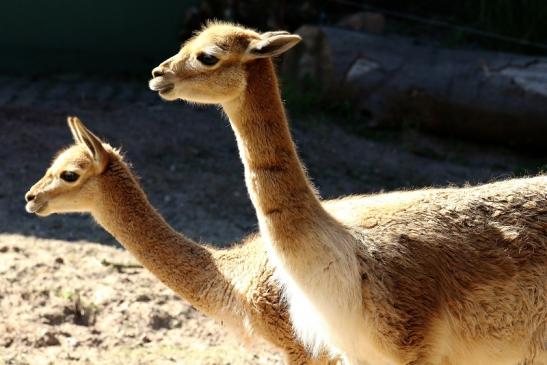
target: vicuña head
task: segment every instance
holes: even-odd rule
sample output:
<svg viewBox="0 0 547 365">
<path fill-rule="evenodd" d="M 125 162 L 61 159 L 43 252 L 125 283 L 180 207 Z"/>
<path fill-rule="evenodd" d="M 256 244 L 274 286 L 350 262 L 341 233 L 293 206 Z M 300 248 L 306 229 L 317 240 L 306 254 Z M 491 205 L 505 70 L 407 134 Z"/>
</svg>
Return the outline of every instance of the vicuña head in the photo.
<svg viewBox="0 0 547 365">
<path fill-rule="evenodd" d="M 116 151 L 107 144 L 103 144 L 99 139 L 84 126 L 77 117 L 68 117 L 68 123 L 76 144 L 60 152 L 44 175 L 29 191 L 25 196 L 27 203 L 26 208 L 27 212 L 36 214 L 40 216 L 47 216 L 54 213 L 91 212 L 96 200 L 98 186 L 96 182 L 97 176 L 101 175 L 108 163 L 111 155 L 117 155 Z"/>
<path fill-rule="evenodd" d="M 229 24 L 213 22 L 208 24 L 201 32 L 187 41 L 176 55 L 168 59 L 154 69 L 152 73 L 153 77 L 149 85 L 151 89 L 159 92 L 162 98 L 169 100 L 181 99 L 199 103 L 220 104 L 232 100 L 242 93 L 246 86 L 246 74 L 245 65 L 253 60 L 272 57 L 281 54 L 294 46 L 301 40 L 300 36 L 283 31 L 260 33 L 250 29 Z"/>
</svg>

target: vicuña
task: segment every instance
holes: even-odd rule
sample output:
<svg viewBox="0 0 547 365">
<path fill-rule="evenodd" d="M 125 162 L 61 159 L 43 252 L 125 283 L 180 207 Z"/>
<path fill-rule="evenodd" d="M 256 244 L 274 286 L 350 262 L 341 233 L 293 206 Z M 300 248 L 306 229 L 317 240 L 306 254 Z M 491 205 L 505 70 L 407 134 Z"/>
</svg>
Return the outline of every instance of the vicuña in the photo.
<svg viewBox="0 0 547 365">
<path fill-rule="evenodd" d="M 281 31 L 261 33 L 239 26 L 223 23 L 211 23 L 185 43 L 178 53 L 154 69 L 150 87 L 167 100 L 183 99 L 191 102 L 221 105 L 234 130 L 245 171 L 245 181 L 258 218 L 259 228 L 288 300 L 291 318 L 298 335 L 311 350 L 318 352 L 326 346 L 332 354 L 342 354 L 348 364 L 468 365 L 534 363 L 547 363 L 546 338 L 547 304 L 547 176 L 502 181 L 475 187 L 419 190 L 372 196 L 353 196 L 339 200 L 334 208 L 322 203 L 304 171 L 291 138 L 272 59 L 297 44 L 301 37 Z"/>
<path fill-rule="evenodd" d="M 198 309 L 228 325 L 249 340 L 253 335 L 259 335 L 283 351 L 288 365 L 325 365 L 332 362 L 323 354 L 313 357 L 296 337 L 290 323 L 286 305 L 282 299 L 279 287 L 272 276 L 273 268 L 269 265 L 266 252 L 258 235 L 251 236 L 242 244 L 226 249 L 218 249 L 198 244 L 172 229 L 151 205 L 132 172 L 118 151 L 100 140 L 86 128 L 78 119 L 73 117 L 68 120 L 76 144 L 60 152 L 44 175 L 26 194 L 26 211 L 42 216 L 58 213 L 82 212 L 89 213 L 150 271 L 161 281 Z"/>
</svg>

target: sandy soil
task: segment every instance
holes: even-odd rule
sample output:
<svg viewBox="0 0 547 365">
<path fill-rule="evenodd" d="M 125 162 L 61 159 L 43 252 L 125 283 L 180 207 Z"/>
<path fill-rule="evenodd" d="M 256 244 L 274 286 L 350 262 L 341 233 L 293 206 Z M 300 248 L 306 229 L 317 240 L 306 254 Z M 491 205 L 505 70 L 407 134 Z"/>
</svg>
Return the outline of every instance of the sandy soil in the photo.
<svg viewBox="0 0 547 365">
<path fill-rule="evenodd" d="M 256 220 L 243 183 L 242 169 L 230 127 L 217 110 L 210 108 L 195 109 L 180 103 L 165 104 L 139 84 L 86 79 L 4 79 L 0 78 L 0 162 L 0 364 L 277 364 L 281 361 L 275 350 L 262 342 L 245 348 L 219 324 L 205 317 L 177 297 L 141 268 L 117 268 L 101 262 L 133 263 L 130 255 L 116 247 L 114 240 L 87 216 L 67 215 L 39 219 L 24 212 L 23 194 L 44 172 L 56 151 L 72 142 L 64 120 L 68 114 L 79 115 L 91 129 L 125 151 L 152 202 L 173 226 L 193 239 L 221 245 L 237 240 L 256 228 Z M 523 157 L 507 151 L 456 142 L 449 142 L 411 132 L 374 139 L 357 137 L 339 128 L 336 122 L 311 123 L 297 120 L 292 125 L 297 144 L 310 173 L 325 198 L 348 194 L 437 185 L 473 183 L 536 172 L 545 161 Z"/>
<path fill-rule="evenodd" d="M 74 244 L 58 240 L 42 239 L 14 234 L 2 234 L 0 238 L 0 308 L 3 317 L 0 321 L 0 364 L 9 364 L 189 364 L 281 364 L 279 357 L 274 349 L 262 342 L 245 349 L 221 325 L 206 317 L 177 297 L 144 269 L 132 266 L 136 264 L 127 252 L 111 247 L 83 241 Z"/>
</svg>

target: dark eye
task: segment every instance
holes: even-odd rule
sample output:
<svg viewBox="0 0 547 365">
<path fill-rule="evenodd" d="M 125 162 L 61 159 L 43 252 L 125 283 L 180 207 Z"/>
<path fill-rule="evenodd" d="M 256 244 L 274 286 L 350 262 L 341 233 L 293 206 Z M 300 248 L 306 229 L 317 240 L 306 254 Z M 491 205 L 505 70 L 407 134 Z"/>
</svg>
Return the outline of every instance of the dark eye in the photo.
<svg viewBox="0 0 547 365">
<path fill-rule="evenodd" d="M 76 173 L 71 171 L 63 171 L 60 175 L 61 179 L 62 179 L 67 182 L 75 182 L 79 177 L 80 176 Z"/>
<path fill-rule="evenodd" d="M 204 53 L 202 53 L 198 55 L 197 58 L 202 64 L 209 66 L 215 65 L 219 60 L 217 57 Z"/>
</svg>

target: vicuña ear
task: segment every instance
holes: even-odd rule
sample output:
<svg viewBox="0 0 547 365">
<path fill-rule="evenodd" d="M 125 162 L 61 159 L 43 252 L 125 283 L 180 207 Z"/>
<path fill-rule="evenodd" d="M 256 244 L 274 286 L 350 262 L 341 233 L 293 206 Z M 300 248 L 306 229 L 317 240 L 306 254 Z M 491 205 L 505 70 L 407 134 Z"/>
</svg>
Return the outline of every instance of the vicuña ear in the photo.
<svg viewBox="0 0 547 365">
<path fill-rule="evenodd" d="M 289 35 L 290 33 L 286 31 L 270 31 L 268 32 L 263 33 L 260 35 L 261 39 L 263 39 L 270 38 L 270 37 L 278 35 Z"/>
<path fill-rule="evenodd" d="M 74 117 L 68 117 L 68 124 L 73 136 L 76 143 L 85 145 L 101 171 L 105 168 L 108 161 L 108 154 L 103 145 L 101 140 L 86 128 L 82 122 L 78 118 L 73 116 Z"/>
<path fill-rule="evenodd" d="M 277 56 L 285 52 L 297 44 L 301 41 L 301 37 L 284 31 L 278 31 L 274 32 L 267 32 L 261 35 L 260 39 L 251 40 L 247 50 L 247 54 L 252 57 L 257 58 L 272 57 Z"/>
<path fill-rule="evenodd" d="M 80 144 L 84 143 L 79 133 L 75 127 L 74 124 L 74 120 L 78 120 L 78 118 L 73 116 L 69 116 L 68 118 L 67 116 L 67 122 L 73 138 L 75 142 L 75 143 Z"/>
</svg>

